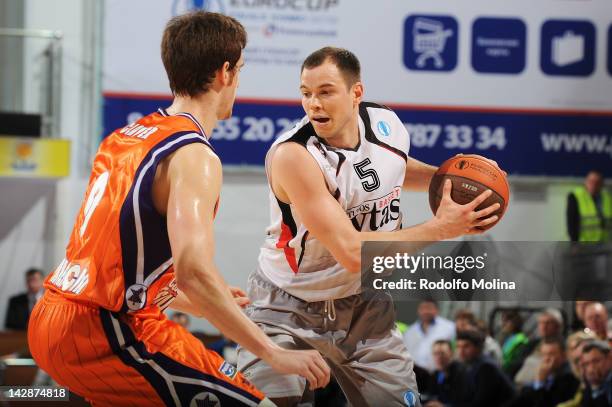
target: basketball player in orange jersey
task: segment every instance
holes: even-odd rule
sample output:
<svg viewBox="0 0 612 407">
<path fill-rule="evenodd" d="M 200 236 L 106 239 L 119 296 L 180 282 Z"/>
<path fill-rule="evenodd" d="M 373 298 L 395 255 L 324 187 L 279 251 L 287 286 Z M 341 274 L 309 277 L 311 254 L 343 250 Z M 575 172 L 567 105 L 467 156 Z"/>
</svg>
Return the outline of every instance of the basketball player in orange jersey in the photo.
<svg viewBox="0 0 612 407">
<path fill-rule="evenodd" d="M 214 264 L 213 218 L 216 212 L 221 182 L 221 163 L 207 139 L 218 120 L 231 117 L 247 34 L 241 24 L 232 18 L 214 13 L 196 12 L 171 19 L 163 34 L 162 57 L 175 99 L 167 110 L 162 109 L 110 134 L 102 143 L 94 160 L 91 178 L 66 251 L 66 257 L 45 282 L 46 293 L 32 312 L 28 334 L 29 344 L 34 360 L 61 385 L 99 406 L 199 406 L 270 405 L 270 401 L 218 355 L 206 349 L 198 339 L 166 317 L 163 311 L 166 306 L 208 319 L 226 336 L 260 357 L 281 374 L 295 374 L 305 377 L 314 388 L 327 385 L 330 369 L 317 351 L 287 351 L 277 345 L 243 314 L 239 306 L 247 301 L 242 291 L 228 287 Z"/>
</svg>

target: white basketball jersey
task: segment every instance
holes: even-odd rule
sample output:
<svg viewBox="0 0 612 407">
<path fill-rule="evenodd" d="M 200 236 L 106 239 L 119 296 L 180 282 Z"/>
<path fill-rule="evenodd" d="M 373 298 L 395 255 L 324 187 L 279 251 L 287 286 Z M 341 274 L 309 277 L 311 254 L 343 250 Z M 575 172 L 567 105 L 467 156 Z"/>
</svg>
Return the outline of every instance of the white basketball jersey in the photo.
<svg viewBox="0 0 612 407">
<path fill-rule="evenodd" d="M 400 197 L 406 169 L 406 164 L 409 147 L 409 136 L 403 124 L 394 112 L 383 106 L 363 102 L 359 108 L 359 143 L 355 149 L 345 149 L 328 146 L 317 135 L 307 117 L 303 118 L 293 129 L 282 135 L 273 143 L 266 157 L 266 169 L 269 181 L 269 157 L 281 143 L 295 142 L 303 146 L 314 158 L 322 170 L 329 192 L 340 204 L 356 229 L 360 231 L 392 231 L 401 227 Z M 346 297 L 360 292 L 360 274 L 347 272 L 317 239 L 311 235 L 292 206 L 278 200 L 270 188 L 271 224 L 267 230 L 267 237 L 260 251 L 258 269 L 273 283 L 290 294 L 305 301 L 321 301 Z"/>
</svg>

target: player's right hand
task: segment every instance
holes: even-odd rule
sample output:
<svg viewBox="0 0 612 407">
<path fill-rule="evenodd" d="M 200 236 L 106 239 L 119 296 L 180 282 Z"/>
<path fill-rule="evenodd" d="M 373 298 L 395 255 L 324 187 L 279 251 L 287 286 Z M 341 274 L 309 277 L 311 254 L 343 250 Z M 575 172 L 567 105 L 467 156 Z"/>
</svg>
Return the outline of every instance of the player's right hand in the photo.
<svg viewBox="0 0 612 407">
<path fill-rule="evenodd" d="M 443 189 L 443 195 L 435 217 L 441 228 L 444 239 L 451 239 L 466 234 L 478 234 L 484 232 L 478 227 L 483 227 L 495 222 L 499 219 L 497 215 L 489 216 L 500 208 L 500 204 L 496 203 L 486 208 L 479 210 L 475 209 L 481 204 L 492 194 L 491 190 L 484 191 L 470 202 L 463 205 L 459 204 L 452 200 L 451 196 L 452 184 L 451 180 L 447 179 L 444 184 Z"/>
<path fill-rule="evenodd" d="M 281 348 L 272 353 L 266 362 L 275 370 L 280 373 L 287 374 L 296 374 L 305 378 L 310 384 L 310 389 L 312 390 L 325 387 L 330 382 L 330 369 L 329 367 L 319 352 L 315 350 L 289 350 Z"/>
</svg>

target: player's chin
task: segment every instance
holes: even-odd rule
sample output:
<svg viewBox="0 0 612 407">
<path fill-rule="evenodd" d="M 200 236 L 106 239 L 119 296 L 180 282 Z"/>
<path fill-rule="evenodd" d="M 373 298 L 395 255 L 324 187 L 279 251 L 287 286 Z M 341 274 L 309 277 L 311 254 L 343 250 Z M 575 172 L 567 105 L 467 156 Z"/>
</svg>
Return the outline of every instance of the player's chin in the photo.
<svg viewBox="0 0 612 407">
<path fill-rule="evenodd" d="M 311 122 L 318 136 L 323 138 L 327 138 L 327 136 L 332 133 L 331 132 L 332 127 L 331 120 L 327 120 L 329 121 L 323 123 L 316 121 L 311 121 Z"/>
</svg>

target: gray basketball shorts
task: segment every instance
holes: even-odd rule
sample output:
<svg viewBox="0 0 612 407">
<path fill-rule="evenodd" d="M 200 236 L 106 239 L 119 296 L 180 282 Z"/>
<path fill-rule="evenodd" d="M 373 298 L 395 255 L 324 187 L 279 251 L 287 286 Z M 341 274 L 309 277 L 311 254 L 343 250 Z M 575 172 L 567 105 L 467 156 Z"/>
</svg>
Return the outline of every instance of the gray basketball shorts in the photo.
<svg viewBox="0 0 612 407">
<path fill-rule="evenodd" d="M 412 360 L 395 325 L 395 311 L 389 295 L 383 292 L 360 294 L 332 301 L 306 302 L 291 295 L 276 286 L 257 271 L 249 276 L 248 293 L 251 303 L 245 312 L 279 346 L 289 349 L 315 349 L 324 356 L 335 378 L 352 406 L 421 406 Z M 238 369 L 269 398 L 300 397 L 300 406 L 310 405 L 314 398 L 313 392 L 309 390 L 305 379 L 297 375 L 284 375 L 275 371 L 255 355 L 243 348 L 238 349 Z"/>
</svg>

